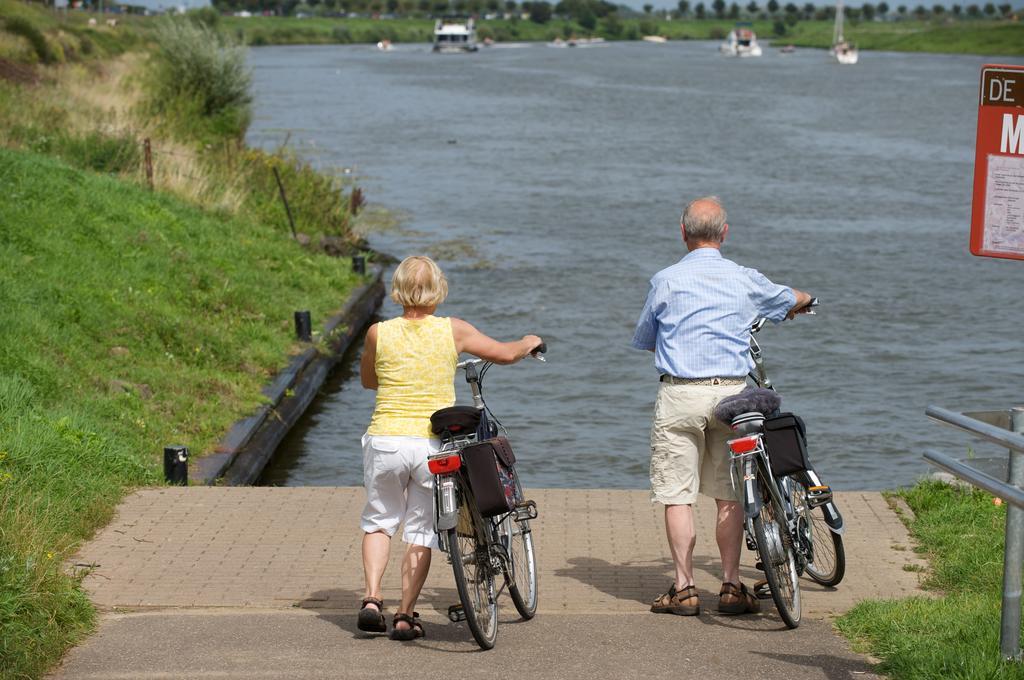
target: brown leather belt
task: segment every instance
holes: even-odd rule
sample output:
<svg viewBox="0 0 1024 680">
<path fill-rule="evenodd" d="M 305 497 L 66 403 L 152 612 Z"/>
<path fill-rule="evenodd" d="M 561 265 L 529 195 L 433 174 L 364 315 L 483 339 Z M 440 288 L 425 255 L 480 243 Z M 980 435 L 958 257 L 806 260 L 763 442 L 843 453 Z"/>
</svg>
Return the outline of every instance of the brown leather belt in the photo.
<svg viewBox="0 0 1024 680">
<path fill-rule="evenodd" d="M 705 385 L 709 386 L 728 385 L 740 385 L 746 383 L 746 377 L 722 377 L 700 378 L 682 378 L 664 374 L 660 376 L 660 381 L 675 385 Z"/>
</svg>

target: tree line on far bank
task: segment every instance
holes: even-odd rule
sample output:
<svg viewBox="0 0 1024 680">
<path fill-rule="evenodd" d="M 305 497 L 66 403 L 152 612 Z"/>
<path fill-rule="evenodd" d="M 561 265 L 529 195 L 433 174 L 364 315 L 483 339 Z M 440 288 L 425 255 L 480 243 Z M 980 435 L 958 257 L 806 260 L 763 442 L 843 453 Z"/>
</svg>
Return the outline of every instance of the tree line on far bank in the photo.
<svg viewBox="0 0 1024 680">
<path fill-rule="evenodd" d="M 213 0 L 214 7 L 221 12 L 245 11 L 283 16 L 306 15 L 341 16 L 345 15 L 428 18 L 450 15 L 482 16 L 486 18 L 526 18 L 542 25 L 554 18 L 571 20 L 590 30 L 596 28 L 598 20 L 614 15 L 623 18 L 642 16 L 669 20 L 742 19 L 782 20 L 791 25 L 802 20 L 833 20 L 835 13 L 833 6 L 818 6 L 809 2 L 799 5 L 793 2 L 782 4 L 777 0 L 769 0 L 763 5 L 754 0 L 742 4 L 723 0 L 698 1 L 680 0 L 674 9 L 655 9 L 652 4 L 644 4 L 642 13 L 624 5 L 616 5 L 604 0 L 564 0 L 554 3 L 542 0 L 365 0 Z M 954 4 L 949 7 L 939 4 L 910 6 L 903 4 L 892 6 L 883 1 L 876 4 L 868 2 L 859 7 L 844 7 L 844 14 L 852 20 L 883 21 L 942 19 L 994 19 L 1012 17 L 1015 9 L 1008 3 Z"/>
</svg>

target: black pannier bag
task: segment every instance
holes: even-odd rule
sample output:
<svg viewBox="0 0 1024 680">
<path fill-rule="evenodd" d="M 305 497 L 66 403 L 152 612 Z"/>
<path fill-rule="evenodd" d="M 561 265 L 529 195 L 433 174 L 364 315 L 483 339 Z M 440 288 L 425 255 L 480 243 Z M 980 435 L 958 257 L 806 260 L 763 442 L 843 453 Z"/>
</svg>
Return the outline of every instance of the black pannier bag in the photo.
<svg viewBox="0 0 1024 680">
<path fill-rule="evenodd" d="M 462 455 L 466 465 L 469 479 L 479 510 L 483 516 L 488 517 L 511 512 L 515 505 L 515 483 L 513 467 L 515 458 L 508 440 L 503 437 L 496 437 L 462 449 Z"/>
<path fill-rule="evenodd" d="M 801 418 L 791 413 L 782 413 L 764 420 L 764 440 L 773 474 L 777 477 L 782 477 L 808 470 L 810 466 L 807 454 L 805 427 Z"/>
</svg>

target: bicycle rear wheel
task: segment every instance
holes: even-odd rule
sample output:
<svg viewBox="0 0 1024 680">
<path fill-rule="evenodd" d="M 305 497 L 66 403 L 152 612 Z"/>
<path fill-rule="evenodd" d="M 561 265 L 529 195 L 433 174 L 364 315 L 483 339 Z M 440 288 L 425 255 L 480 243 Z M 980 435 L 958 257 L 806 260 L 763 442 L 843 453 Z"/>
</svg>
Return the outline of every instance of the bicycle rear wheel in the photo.
<svg viewBox="0 0 1024 680">
<path fill-rule="evenodd" d="M 538 598 L 537 593 L 537 571 L 532 534 L 529 520 L 516 520 L 513 512 L 509 517 L 504 520 L 501 527 L 502 539 L 508 554 L 509 560 L 505 570 L 505 578 L 509 588 L 509 593 L 514 605 L 522 618 L 526 620 L 533 618 L 536 612 Z M 521 487 L 516 479 L 516 501 L 523 499 Z"/>
<path fill-rule="evenodd" d="M 801 615 L 801 606 L 798 576 L 794 546 L 788 531 L 785 513 L 768 490 L 763 487 L 767 482 L 762 478 L 757 478 L 755 492 L 760 493 L 763 501 L 760 513 L 753 518 L 753 530 L 759 556 L 772 597 L 780 616 L 789 628 L 798 628 Z"/>
<path fill-rule="evenodd" d="M 457 525 L 446 532 L 454 578 L 467 624 L 478 645 L 485 650 L 493 648 L 497 635 L 498 620 L 494 578 L 487 542 L 480 539 L 488 534 L 487 522 L 476 509 L 473 497 L 469 493 L 464 481 L 460 478 L 455 482 L 459 507 Z"/>
</svg>

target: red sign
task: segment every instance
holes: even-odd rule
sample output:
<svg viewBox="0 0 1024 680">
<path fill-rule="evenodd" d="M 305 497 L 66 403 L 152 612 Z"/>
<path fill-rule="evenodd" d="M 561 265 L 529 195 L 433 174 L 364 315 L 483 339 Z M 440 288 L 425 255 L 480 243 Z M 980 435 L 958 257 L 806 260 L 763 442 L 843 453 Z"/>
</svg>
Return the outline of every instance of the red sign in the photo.
<svg viewBox="0 0 1024 680">
<path fill-rule="evenodd" d="M 976 154 L 970 244 L 973 255 L 1024 260 L 1024 66 L 987 65 L 982 68 L 976 146 Z"/>
</svg>

